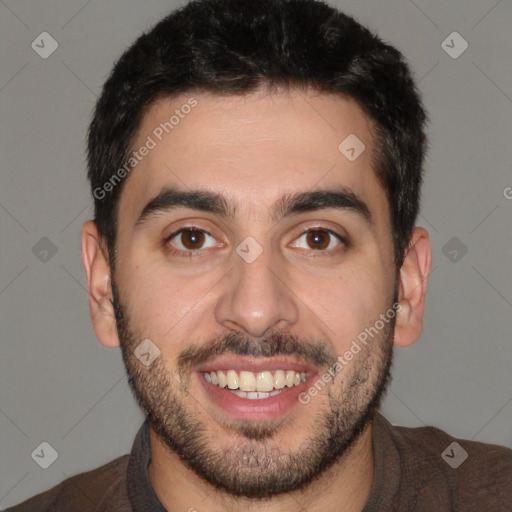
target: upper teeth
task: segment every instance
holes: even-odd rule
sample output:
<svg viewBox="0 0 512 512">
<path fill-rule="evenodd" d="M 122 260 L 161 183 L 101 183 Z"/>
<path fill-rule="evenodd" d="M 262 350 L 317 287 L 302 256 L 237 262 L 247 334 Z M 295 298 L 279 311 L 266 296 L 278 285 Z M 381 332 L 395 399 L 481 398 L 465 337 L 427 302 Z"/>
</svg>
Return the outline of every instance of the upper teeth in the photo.
<svg viewBox="0 0 512 512">
<path fill-rule="evenodd" d="M 286 371 L 282 370 L 277 370 L 273 374 L 269 371 L 254 373 L 247 371 L 242 371 L 229 370 L 225 371 L 215 371 L 203 373 L 205 380 L 222 388 L 228 387 L 231 391 L 238 389 L 245 392 L 252 392 L 256 391 L 265 392 L 269 392 L 274 389 L 278 390 L 285 387 L 290 387 L 298 385 L 306 380 L 307 374 L 298 372 L 291 370 Z"/>
</svg>

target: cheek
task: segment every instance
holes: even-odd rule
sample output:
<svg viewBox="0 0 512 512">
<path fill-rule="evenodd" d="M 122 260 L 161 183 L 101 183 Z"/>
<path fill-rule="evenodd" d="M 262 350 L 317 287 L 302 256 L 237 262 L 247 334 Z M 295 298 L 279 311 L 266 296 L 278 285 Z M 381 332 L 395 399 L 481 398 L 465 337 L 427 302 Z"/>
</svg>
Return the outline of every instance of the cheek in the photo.
<svg viewBox="0 0 512 512">
<path fill-rule="evenodd" d="M 123 279 L 124 286 L 121 294 L 128 307 L 130 324 L 135 328 L 140 335 L 154 340 L 159 345 L 170 339 L 181 339 L 188 331 L 196 326 L 208 307 L 208 293 L 214 286 L 218 279 L 204 275 L 199 278 L 184 277 L 173 274 L 169 267 L 156 263 L 151 264 L 148 257 L 145 264 L 139 263 L 124 266 Z"/>
<path fill-rule="evenodd" d="M 359 270 L 355 271 L 344 271 L 342 275 L 332 275 L 329 279 L 308 277 L 302 276 L 301 295 L 305 298 L 305 302 L 311 311 L 312 321 L 318 325 L 332 342 L 336 352 L 340 353 L 350 346 L 353 339 L 368 326 L 372 325 L 389 306 L 386 300 L 389 292 L 382 279 L 382 272 L 371 272 Z"/>
</svg>

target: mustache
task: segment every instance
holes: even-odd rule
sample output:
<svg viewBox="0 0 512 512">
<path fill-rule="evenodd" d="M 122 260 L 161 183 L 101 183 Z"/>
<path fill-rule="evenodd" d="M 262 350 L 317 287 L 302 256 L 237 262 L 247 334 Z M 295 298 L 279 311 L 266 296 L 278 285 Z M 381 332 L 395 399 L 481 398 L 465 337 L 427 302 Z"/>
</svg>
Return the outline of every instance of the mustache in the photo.
<svg viewBox="0 0 512 512">
<path fill-rule="evenodd" d="M 279 332 L 274 332 L 262 339 L 256 339 L 238 332 L 230 332 L 200 346 L 189 346 L 181 352 L 178 358 L 178 367 L 180 372 L 185 372 L 196 366 L 207 362 L 224 353 L 231 353 L 241 356 L 270 357 L 280 355 L 294 355 L 317 367 L 332 366 L 338 361 L 336 355 L 326 349 L 326 343 L 322 341 L 301 340 L 296 335 Z"/>
</svg>

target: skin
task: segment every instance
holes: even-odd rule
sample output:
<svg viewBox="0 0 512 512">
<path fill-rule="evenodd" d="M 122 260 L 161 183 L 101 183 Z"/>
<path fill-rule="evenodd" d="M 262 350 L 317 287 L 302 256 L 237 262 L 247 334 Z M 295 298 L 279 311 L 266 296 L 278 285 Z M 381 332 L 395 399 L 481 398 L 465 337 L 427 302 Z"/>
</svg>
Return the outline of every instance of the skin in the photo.
<svg viewBox="0 0 512 512">
<path fill-rule="evenodd" d="M 321 420 L 336 408 L 345 429 L 354 427 L 349 417 L 361 415 L 384 378 L 382 371 L 391 358 L 390 345 L 406 347 L 415 342 L 421 333 L 431 254 L 428 232 L 416 226 L 403 264 L 397 275 L 394 268 L 389 206 L 385 194 L 374 173 L 372 123 L 354 101 L 338 96 L 291 90 L 270 94 L 260 91 L 239 97 L 189 93 L 154 103 L 142 120 L 134 148 L 140 147 L 155 128 L 193 95 L 199 104 L 134 168 L 123 188 L 120 201 L 115 277 L 126 330 L 119 332 L 114 313 L 110 269 L 102 240 L 93 221 L 85 222 L 82 231 L 82 251 L 90 297 L 91 318 L 98 340 L 107 347 L 121 346 L 126 365 L 151 409 L 166 414 L 161 402 L 174 396 L 201 429 L 210 453 L 242 453 L 295 455 L 321 431 Z M 304 405 L 296 405 L 282 417 L 257 423 L 270 434 L 266 439 L 251 439 L 244 434 L 257 427 L 249 420 L 231 418 L 212 401 L 202 387 L 193 366 L 179 370 L 178 359 L 186 348 L 207 349 L 231 332 L 253 340 L 262 340 L 274 332 L 296 336 L 300 343 L 322 344 L 324 353 L 332 357 L 346 353 L 357 334 L 373 324 L 393 304 L 395 287 L 400 305 L 393 330 L 381 333 L 347 364 L 333 382 Z M 372 423 L 368 420 L 360 434 L 336 460 L 307 485 L 260 500 L 231 495 L 212 486 L 169 448 L 165 434 L 171 434 L 174 423 L 168 414 L 165 433 L 150 430 L 152 458 L 148 474 L 162 504 L 174 510 L 248 510 L 283 511 L 303 507 L 312 512 L 327 509 L 362 511 L 373 481 Z M 367 204 L 373 219 L 371 226 L 353 211 L 332 208 L 292 214 L 278 220 L 272 216 L 274 205 L 283 195 L 341 187 L 349 188 Z M 158 213 L 136 228 L 136 222 L 145 205 L 166 186 L 184 190 L 203 189 L 221 194 L 235 207 L 232 218 L 185 208 Z M 212 233 L 211 246 L 190 259 L 168 251 L 182 246 L 162 241 L 176 230 L 192 225 Z M 143 370 L 134 358 L 132 349 L 145 338 L 150 338 L 162 354 L 151 367 Z M 319 228 L 332 230 L 349 240 L 348 246 L 332 238 L 328 250 L 309 247 L 304 232 Z M 350 134 L 356 134 L 366 145 L 365 151 L 352 163 L 338 151 L 338 145 Z M 234 250 L 248 235 L 254 238 L 264 251 L 253 263 L 246 263 Z"/>
</svg>

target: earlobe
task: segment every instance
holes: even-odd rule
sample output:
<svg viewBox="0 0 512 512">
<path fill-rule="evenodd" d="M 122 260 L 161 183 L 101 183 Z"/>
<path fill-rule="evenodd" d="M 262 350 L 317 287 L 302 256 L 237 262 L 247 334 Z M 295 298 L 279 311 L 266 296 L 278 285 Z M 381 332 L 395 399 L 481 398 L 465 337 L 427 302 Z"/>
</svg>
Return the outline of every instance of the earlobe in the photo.
<svg viewBox="0 0 512 512">
<path fill-rule="evenodd" d="M 89 294 L 89 304 L 91 319 L 95 333 L 100 343 L 107 347 L 115 347 L 119 345 L 114 309 L 111 302 L 112 298 L 110 268 L 107 255 L 102 243 L 102 239 L 96 225 L 93 221 L 87 221 L 82 228 L 82 260 L 86 274 L 87 286 Z"/>
<path fill-rule="evenodd" d="M 396 346 L 406 347 L 412 345 L 419 337 L 422 330 L 428 279 L 431 268 L 432 258 L 430 242 L 428 233 L 423 227 L 415 227 L 400 271 L 399 280 L 399 301 L 400 307 L 397 313 L 394 342 Z"/>
</svg>

